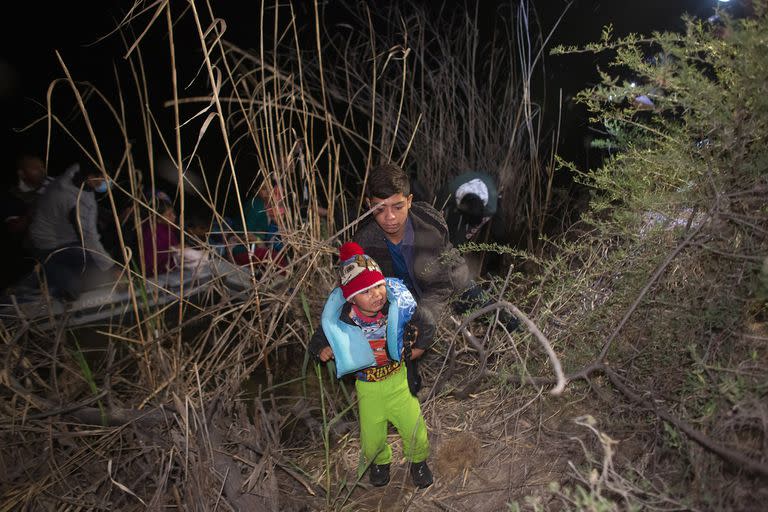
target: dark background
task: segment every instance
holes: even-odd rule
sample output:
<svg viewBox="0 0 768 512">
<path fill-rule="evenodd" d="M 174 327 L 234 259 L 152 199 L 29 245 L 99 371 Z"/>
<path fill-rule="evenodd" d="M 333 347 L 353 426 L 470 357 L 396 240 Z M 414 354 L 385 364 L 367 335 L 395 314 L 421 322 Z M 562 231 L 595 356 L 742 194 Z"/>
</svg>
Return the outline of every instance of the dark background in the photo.
<svg viewBox="0 0 768 512">
<path fill-rule="evenodd" d="M 123 97 L 129 134 L 137 137 L 132 153 L 137 167 L 145 170 L 148 159 L 138 111 L 140 106 L 129 64 L 125 61 L 126 45 L 118 32 L 112 32 L 134 2 L 110 0 L 68 2 L 15 2 L 16 15 L 6 18 L 6 27 L 0 34 L 0 104 L 2 108 L 0 186 L 7 188 L 16 182 L 15 158 L 24 152 L 45 156 L 47 125 L 44 118 L 47 92 L 52 82 L 66 75 L 57 53 L 75 81 L 92 83 L 116 106 Z M 715 13 L 716 0 L 575 0 L 564 13 L 567 2 L 560 0 L 533 0 L 535 13 L 530 22 L 539 26 L 539 33 L 548 34 L 561 19 L 548 45 L 582 45 L 599 39 L 604 26 L 612 23 L 615 35 L 683 29 L 682 16 L 686 13 L 703 19 Z M 597 82 L 598 55 L 574 54 L 565 56 L 547 56 L 534 85 L 534 100 L 543 106 L 545 119 L 556 120 L 560 90 L 564 99 L 559 153 L 582 168 L 598 166 L 600 155 L 589 148 L 590 129 L 584 108 L 570 100 L 576 92 Z M 143 64 L 149 78 L 150 107 L 166 139 L 173 133 L 173 111 L 161 104 L 172 98 L 171 77 L 166 22 L 164 13 L 141 44 Z M 215 15 L 227 21 L 226 39 L 245 49 L 257 49 L 260 43 L 260 2 L 218 1 L 213 6 Z M 425 8 L 461 16 L 462 10 L 478 13 L 481 28 L 488 34 L 497 16 L 509 16 L 519 5 L 518 1 L 470 0 L 463 2 L 421 2 Z M 175 36 L 182 97 L 209 92 L 205 76 L 195 78 L 201 61 L 199 40 L 187 40 Z M 118 162 L 125 146 L 107 110 L 98 106 L 99 98 L 87 98 L 88 112 L 109 165 Z M 52 90 L 52 107 L 89 151 L 93 148 L 68 83 L 61 79 Z M 49 175 L 56 176 L 74 162 L 83 161 L 83 151 L 58 127 L 53 128 L 48 165 Z M 336 0 L 319 3 L 328 30 L 346 21 L 348 14 Z M 308 36 L 312 39 L 313 3 L 304 0 L 294 3 L 299 24 L 306 24 Z M 217 156 L 216 161 L 221 162 L 221 144 L 215 135 L 206 135 L 200 153 Z M 0 264 L 0 287 L 21 272 L 12 264 Z M 189 16 L 183 16 L 173 30 L 188 37 L 195 32 Z M 186 128 L 185 149 L 194 145 L 199 125 Z M 5 248 L 4 259 L 18 259 L 15 246 Z M 180 1 L 171 4 L 178 15 L 189 4 Z M 135 26 L 146 24 L 154 11 L 148 11 Z M 199 105 L 182 112 L 182 119 L 187 119 Z M 314 48 L 314 39 L 300 43 L 307 48 Z M 35 120 L 44 120 L 21 132 Z M 155 149 L 154 158 L 163 151 Z M 129 32 L 125 37 L 134 40 Z"/>
<path fill-rule="evenodd" d="M 46 94 L 53 81 L 60 80 L 52 89 L 52 108 L 90 152 L 92 146 L 69 85 L 65 80 L 64 64 L 75 81 L 92 83 L 117 107 L 121 96 L 129 133 L 136 137 L 132 151 L 137 169 L 146 169 L 149 158 L 140 124 L 139 103 L 129 63 L 125 60 L 126 44 L 114 28 L 134 3 L 130 0 L 83 0 L 72 2 L 15 2 L 16 15 L 6 17 L 6 28 L 0 32 L 0 105 L 2 109 L 0 132 L 0 187 L 8 188 L 16 182 L 15 158 L 24 152 L 45 156 L 47 133 L 45 117 Z M 615 35 L 683 29 L 682 16 L 686 13 L 703 19 L 715 13 L 716 0 L 576 0 L 569 4 L 563 0 L 535 0 L 531 24 L 540 26 L 537 32 L 547 35 L 561 19 L 548 45 L 582 45 L 599 39 L 604 26 L 612 23 Z M 596 67 L 607 57 L 588 54 L 574 54 L 563 56 L 547 56 L 533 86 L 534 101 L 541 105 L 551 131 L 558 114 L 558 99 L 562 90 L 563 105 L 559 153 L 582 168 L 597 166 L 601 155 L 588 146 L 595 127 L 588 126 L 585 108 L 570 101 L 576 92 L 597 83 Z M 150 107 L 165 138 L 173 135 L 173 111 L 162 104 L 172 98 L 170 56 L 164 13 L 141 44 L 143 66 L 149 78 Z M 196 33 L 189 15 L 181 17 L 174 29 L 181 97 L 209 93 L 204 70 L 197 76 L 202 58 L 198 39 L 184 40 Z M 260 47 L 260 2 L 224 1 L 213 2 L 214 14 L 227 22 L 226 39 L 247 50 Z M 488 34 L 498 15 L 508 17 L 518 9 L 519 1 L 475 0 L 441 3 L 425 1 L 404 3 L 408 6 L 419 4 L 438 13 L 460 16 L 462 11 L 477 12 L 481 30 Z M 108 110 L 98 106 L 101 100 L 91 96 L 86 105 L 109 168 L 120 160 L 125 145 Z M 85 160 L 83 152 L 60 128 L 53 126 L 48 164 L 49 174 L 56 177 L 74 162 Z M 7 247 L 3 254 L 4 263 L 0 263 L 0 289 L 28 269 L 30 261 L 22 258 L 16 247 Z M 302 48 L 314 48 L 312 1 L 293 2 L 299 24 L 305 24 L 308 40 L 301 42 Z M 348 13 L 337 0 L 319 2 L 328 30 L 348 20 Z M 206 135 L 199 153 L 221 163 L 223 151 L 216 128 Z M 194 145 L 202 118 L 182 130 L 184 154 Z M 174 20 L 189 5 L 185 1 L 173 2 Z M 146 25 L 154 11 L 150 9 L 134 26 Z M 200 105 L 185 108 L 181 119 L 188 119 Z M 176 187 L 159 185 L 171 194 Z M 164 153 L 156 147 L 153 159 Z M 124 36 L 132 42 L 135 36 L 127 32 Z M 205 10 L 205 5 L 198 1 L 197 10 Z M 32 121 L 43 120 L 23 131 Z"/>
<path fill-rule="evenodd" d="M 140 106 L 129 64 L 125 59 L 126 43 L 115 28 L 133 1 L 92 0 L 71 2 L 16 2 L 16 14 L 7 20 L 0 47 L 0 103 L 2 107 L 0 185 L 6 189 L 16 182 L 15 158 L 24 152 L 45 156 L 47 133 L 45 114 L 46 95 L 53 81 L 59 80 L 52 90 L 52 108 L 89 152 L 93 147 L 69 85 L 65 80 L 65 65 L 75 82 L 89 82 L 102 92 L 111 104 L 125 110 L 129 134 L 136 137 L 132 150 L 136 168 L 146 169 L 149 158 L 140 124 Z M 581 45 L 598 40 L 605 25 L 612 24 L 616 35 L 683 29 L 683 14 L 706 19 L 715 12 L 716 0 L 576 0 L 571 3 L 561 0 L 535 0 L 531 24 L 539 26 L 532 32 L 548 35 L 560 20 L 548 45 Z M 541 105 L 551 131 L 558 114 L 560 92 L 563 98 L 559 153 L 582 168 L 597 166 L 601 155 L 588 145 L 595 128 L 588 126 L 585 109 L 571 100 L 576 92 L 597 83 L 597 67 L 606 57 L 583 53 L 563 56 L 546 56 L 533 85 L 534 101 Z M 143 66 L 149 78 L 150 107 L 165 138 L 173 137 L 173 110 L 162 105 L 172 97 L 170 56 L 164 12 L 141 44 Z M 209 93 L 198 39 L 186 39 L 196 34 L 191 15 L 181 17 L 174 27 L 180 97 Z M 213 3 L 214 14 L 227 22 L 226 39 L 245 49 L 258 49 L 260 42 L 260 2 L 219 1 Z M 488 34 L 498 16 L 510 17 L 520 3 L 516 1 L 470 0 L 463 2 L 421 2 L 424 8 L 459 16 L 463 10 L 478 14 L 481 30 Z M 94 96 L 87 98 L 88 111 L 109 169 L 122 157 L 124 142 L 109 111 L 99 106 L 101 100 Z M 48 164 L 49 175 L 56 176 L 74 162 L 84 161 L 83 151 L 60 128 L 53 126 Z M 306 25 L 308 41 L 301 41 L 302 48 L 315 48 L 313 2 L 294 2 L 298 23 Z M 319 3 L 328 30 L 348 20 L 348 13 L 337 0 Z M 199 153 L 221 163 L 223 152 L 217 128 L 205 136 Z M 195 142 L 202 118 L 182 130 L 185 155 Z M 13 264 L 1 264 L 0 287 L 20 273 Z M 180 1 L 172 3 L 176 20 L 189 3 Z M 7 246 L 3 259 L 18 259 L 17 248 Z M 145 26 L 155 10 L 148 10 L 134 26 Z M 182 121 L 201 107 L 197 105 L 183 110 Z M 124 33 L 124 37 L 132 42 L 136 34 Z M 159 185 L 171 194 L 176 186 L 163 186 Z M 153 159 L 164 153 L 156 147 Z M 21 132 L 35 120 L 43 121 Z M 201 2 L 196 6 L 201 12 L 206 6 Z M 419 2 L 405 2 L 407 7 Z"/>
<path fill-rule="evenodd" d="M 108 0 L 65 2 L 16 2 L 17 15 L 8 18 L 0 53 L 0 103 L 2 107 L 2 143 L 4 147 L 0 179 L 4 185 L 15 181 L 13 159 L 22 151 L 44 153 L 46 134 L 45 122 L 22 134 L 17 131 L 42 115 L 46 92 L 51 81 L 65 75 L 55 54 L 57 50 L 76 81 L 89 81 L 114 98 L 116 77 L 120 75 L 123 88 L 133 87 L 123 57 L 126 48 L 118 35 L 108 35 L 132 2 Z M 617 36 L 631 32 L 648 33 L 654 30 L 676 30 L 682 28 L 681 16 L 685 13 L 705 18 L 714 12 L 716 0 L 575 0 L 566 12 L 550 43 L 550 47 L 557 44 L 582 44 L 599 39 L 603 26 L 612 23 Z M 586 54 L 547 57 L 545 62 L 546 88 L 535 91 L 554 112 L 560 88 L 566 100 L 579 90 L 596 82 L 597 57 Z M 227 38 L 246 48 L 256 48 L 258 44 L 259 2 L 227 2 L 214 3 L 215 13 L 227 21 Z M 586 160 L 585 137 L 588 133 L 583 110 L 566 101 L 561 150 L 566 156 L 582 165 L 594 164 Z M 170 97 L 169 59 L 166 41 L 153 34 L 152 46 L 157 52 L 143 52 L 144 62 L 151 77 L 153 100 L 158 103 Z M 79 150 L 57 130 L 54 135 L 49 168 L 50 174 L 55 175 L 81 156 Z M 559 0 L 533 1 L 543 33 L 548 33 L 563 12 L 566 2 Z M 484 0 L 479 3 L 480 19 L 491 19 L 499 12 L 509 12 L 509 2 Z M 68 84 L 63 83 L 55 88 L 54 103 L 73 104 Z M 330 23 L 343 18 L 337 4 L 332 0 L 321 5 Z M 475 9 L 475 2 L 446 3 L 444 9 Z M 161 123 L 171 123 L 170 110 L 157 107 Z M 198 61 L 200 55 L 189 55 L 191 67 Z M 179 55 L 183 55 L 183 41 L 177 41 Z M 127 109 L 136 108 L 128 99 Z M 96 128 L 112 125 L 105 121 Z M 299 12 L 300 20 L 310 18 Z"/>
</svg>

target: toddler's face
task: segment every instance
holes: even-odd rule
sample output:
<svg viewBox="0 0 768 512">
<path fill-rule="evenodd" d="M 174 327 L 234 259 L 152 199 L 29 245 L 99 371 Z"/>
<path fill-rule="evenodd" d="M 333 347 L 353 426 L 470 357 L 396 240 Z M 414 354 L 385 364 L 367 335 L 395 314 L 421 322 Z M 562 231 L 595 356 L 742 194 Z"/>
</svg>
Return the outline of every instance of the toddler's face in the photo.
<svg viewBox="0 0 768 512">
<path fill-rule="evenodd" d="M 364 314 L 368 316 L 375 316 L 383 307 L 386 302 L 386 287 L 384 283 L 382 283 L 366 290 L 355 295 L 350 299 L 352 303 L 356 305 L 359 310 Z"/>
</svg>

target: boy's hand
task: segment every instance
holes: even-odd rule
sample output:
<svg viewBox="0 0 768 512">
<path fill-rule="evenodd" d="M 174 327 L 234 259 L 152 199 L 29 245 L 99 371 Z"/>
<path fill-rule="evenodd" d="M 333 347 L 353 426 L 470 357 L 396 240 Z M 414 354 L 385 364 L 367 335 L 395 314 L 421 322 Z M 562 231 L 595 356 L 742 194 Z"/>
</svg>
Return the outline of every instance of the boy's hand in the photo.
<svg viewBox="0 0 768 512">
<path fill-rule="evenodd" d="M 333 349 L 329 346 L 323 348 L 320 352 L 318 356 L 319 358 L 322 362 L 326 362 L 330 360 L 330 359 L 334 359 Z"/>
<path fill-rule="evenodd" d="M 412 347 L 411 350 L 411 359 L 413 360 L 418 359 L 422 356 L 425 351 L 425 349 Z"/>
<path fill-rule="evenodd" d="M 419 359 L 424 353 L 425 349 L 419 348 L 414 346 L 418 338 L 419 330 L 417 326 L 410 322 L 406 326 L 405 331 L 403 337 L 403 344 L 410 348 L 410 359 L 413 360 Z"/>
</svg>

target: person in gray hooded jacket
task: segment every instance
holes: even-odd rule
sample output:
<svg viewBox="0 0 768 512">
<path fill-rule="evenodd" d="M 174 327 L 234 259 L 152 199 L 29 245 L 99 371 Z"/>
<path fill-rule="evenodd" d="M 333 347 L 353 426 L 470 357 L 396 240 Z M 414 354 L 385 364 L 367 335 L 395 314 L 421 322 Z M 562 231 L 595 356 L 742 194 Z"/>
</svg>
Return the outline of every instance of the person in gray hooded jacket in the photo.
<svg viewBox="0 0 768 512">
<path fill-rule="evenodd" d="M 108 185 L 107 177 L 99 169 L 73 164 L 62 175 L 49 185 L 39 200 L 29 230 L 29 240 L 38 259 L 42 263 L 49 288 L 54 296 L 70 300 L 76 299 L 85 287 L 113 276 L 114 262 L 103 246 L 97 225 L 98 206 L 94 194 L 106 192 Z"/>
</svg>

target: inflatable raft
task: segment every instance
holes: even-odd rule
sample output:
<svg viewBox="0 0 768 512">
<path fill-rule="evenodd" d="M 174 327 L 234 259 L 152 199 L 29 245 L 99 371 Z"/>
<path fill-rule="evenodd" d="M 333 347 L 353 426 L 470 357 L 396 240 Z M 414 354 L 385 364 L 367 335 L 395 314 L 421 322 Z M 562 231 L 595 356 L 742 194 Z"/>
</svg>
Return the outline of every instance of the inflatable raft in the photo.
<svg viewBox="0 0 768 512">
<path fill-rule="evenodd" d="M 65 325 L 69 327 L 109 321 L 134 322 L 136 309 L 132 295 L 127 283 L 106 285 L 85 291 L 75 301 L 61 301 L 34 290 L 3 298 L 0 307 L 0 320 L 9 328 L 15 323 L 29 323 L 39 330 L 49 330 Z M 242 300 L 253 286 L 253 280 L 248 266 L 237 266 L 221 258 L 200 264 L 193 269 L 186 268 L 183 273 L 178 269 L 142 281 L 143 289 L 134 285 L 139 314 L 157 311 L 159 307 L 181 300 L 200 302 L 207 292 L 217 290 L 231 295 Z"/>
</svg>

